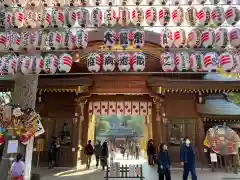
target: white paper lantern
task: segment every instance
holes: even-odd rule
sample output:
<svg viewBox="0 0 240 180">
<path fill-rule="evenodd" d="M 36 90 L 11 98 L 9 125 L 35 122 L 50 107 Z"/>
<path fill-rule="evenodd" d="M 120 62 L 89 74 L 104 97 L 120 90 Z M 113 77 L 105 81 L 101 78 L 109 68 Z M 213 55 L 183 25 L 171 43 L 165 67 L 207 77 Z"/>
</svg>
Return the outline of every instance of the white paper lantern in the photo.
<svg viewBox="0 0 240 180">
<path fill-rule="evenodd" d="M 32 48 L 31 39 L 31 32 L 29 31 L 24 31 L 26 32 L 22 32 L 21 35 L 21 48 L 23 49 L 30 50 L 28 49 Z"/>
<path fill-rule="evenodd" d="M 43 71 L 44 67 L 44 58 L 41 56 L 32 56 L 32 62 L 33 60 L 32 67 L 32 73 L 37 74 L 39 74 Z"/>
<path fill-rule="evenodd" d="M 108 48 L 110 48 L 114 46 L 116 42 L 116 32 L 111 29 L 108 29 L 104 34 L 104 46 Z"/>
<path fill-rule="evenodd" d="M 130 70 L 131 66 L 131 55 L 127 53 L 120 53 L 119 56 L 118 67 L 119 71 L 124 72 L 128 72 Z"/>
<path fill-rule="evenodd" d="M 178 48 L 183 48 L 186 42 L 186 33 L 184 29 L 178 29 L 180 30 L 176 30 L 174 33 L 174 45 Z"/>
<path fill-rule="evenodd" d="M 88 43 L 88 31 L 87 31 L 83 29 L 78 29 L 76 33 L 76 44 L 77 48 L 81 48 L 85 49 L 87 47 Z"/>
<path fill-rule="evenodd" d="M 210 52 L 204 55 L 204 70 L 209 72 L 216 71 L 219 65 L 218 56 L 217 54 L 213 52 Z"/>
<path fill-rule="evenodd" d="M 155 0 L 146 0 L 146 3 L 150 6 L 154 4 L 155 2 Z"/>
<path fill-rule="evenodd" d="M 158 15 L 160 24 L 166 26 L 168 24 L 169 24 L 171 17 L 170 13 L 170 9 L 167 7 L 161 7 L 159 11 L 159 17 Z"/>
<path fill-rule="evenodd" d="M 119 8 L 118 23 L 123 27 L 125 27 L 129 25 L 130 21 L 130 12 L 128 8 L 126 7 L 119 7 Z"/>
<path fill-rule="evenodd" d="M 13 11 L 8 10 L 8 11 L 5 12 L 5 24 L 4 22 L 5 26 L 6 27 L 13 27 L 14 26 L 13 21 L 13 15 L 14 15 Z"/>
<path fill-rule="evenodd" d="M 124 49 L 128 47 L 129 47 L 131 38 L 131 32 L 129 30 L 125 29 L 121 30 L 120 29 L 119 36 L 119 41 L 120 47 L 124 48 Z"/>
<path fill-rule="evenodd" d="M 154 26 L 156 24 L 157 20 L 157 9 L 154 7 L 150 7 L 150 8 L 146 10 L 145 15 L 145 17 L 147 25 L 152 26 Z"/>
<path fill-rule="evenodd" d="M 135 72 L 142 71 L 140 72 L 144 71 L 145 67 L 145 55 L 143 53 L 137 52 L 138 53 L 134 53 L 132 57 L 132 61 L 133 69 Z"/>
<path fill-rule="evenodd" d="M 94 26 L 95 27 L 99 28 L 102 24 L 103 20 L 103 16 L 102 12 L 100 8 L 94 8 L 91 15 L 91 21 Z"/>
<path fill-rule="evenodd" d="M 77 21 L 77 13 L 74 8 L 70 7 L 66 9 L 64 15 L 65 13 L 65 21 L 67 26 L 70 27 L 71 27 L 75 25 Z"/>
<path fill-rule="evenodd" d="M 56 28 L 59 27 L 63 27 L 65 23 L 65 18 L 63 9 L 58 7 L 54 7 L 52 13 L 51 25 Z"/>
<path fill-rule="evenodd" d="M 140 5 L 143 1 L 144 0 L 132 0 L 133 4 Z"/>
<path fill-rule="evenodd" d="M 42 28 L 46 28 L 50 26 L 51 24 L 52 18 L 51 18 L 53 14 L 52 9 L 50 8 L 44 8 L 42 11 L 41 16 L 40 27 Z"/>
<path fill-rule="evenodd" d="M 196 8 L 192 7 L 188 7 L 186 10 L 185 14 L 185 18 L 188 25 L 193 26 L 195 26 L 197 22 L 197 12 Z"/>
<path fill-rule="evenodd" d="M 36 12 L 31 9 L 27 9 L 24 11 L 24 15 L 25 21 L 24 20 L 25 24 L 23 25 L 29 28 L 35 28 L 37 25 L 37 20 L 38 16 L 37 12 Z"/>
<path fill-rule="evenodd" d="M 173 44 L 174 39 L 173 34 L 171 30 L 167 28 L 164 28 L 160 33 L 160 45 L 164 48 L 171 48 Z"/>
<path fill-rule="evenodd" d="M 231 46 L 235 48 L 239 48 L 240 46 L 240 29 L 238 28 L 235 28 L 231 29 L 228 33 L 228 39 Z"/>
<path fill-rule="evenodd" d="M 187 42 L 187 43 L 190 48 L 200 48 L 201 44 L 201 33 L 200 29 L 196 28 L 192 29 L 189 33 L 188 31 Z"/>
<path fill-rule="evenodd" d="M 48 34 L 47 40 L 48 44 L 49 47 L 54 50 L 55 49 L 59 49 L 61 47 L 62 41 L 62 34 L 60 32 L 56 31 L 50 31 Z"/>
<path fill-rule="evenodd" d="M 228 42 L 228 30 L 225 28 L 218 28 L 215 32 L 215 44 L 217 48 L 225 48 L 227 46 Z"/>
<path fill-rule="evenodd" d="M 179 26 L 183 23 L 184 17 L 184 11 L 182 7 L 177 7 L 173 9 L 172 14 L 172 19 L 174 24 L 178 26 Z"/>
<path fill-rule="evenodd" d="M 135 7 L 132 11 L 132 23 L 136 26 L 141 26 L 143 24 L 144 18 L 144 13 L 143 9 L 139 7 Z"/>
<path fill-rule="evenodd" d="M 77 11 L 78 23 L 81 27 L 88 27 L 88 26 L 90 22 L 90 15 L 88 9 L 84 8 L 81 8 Z"/>
<path fill-rule="evenodd" d="M 199 52 L 194 52 L 196 53 L 191 54 L 189 60 L 191 70 L 195 72 L 200 72 L 204 71 L 204 56 L 203 54 Z"/>
<path fill-rule="evenodd" d="M 219 64 L 221 68 L 225 71 L 229 71 L 228 72 L 232 70 L 234 66 L 234 60 L 233 55 L 228 52 L 224 52 L 226 53 L 222 53 L 218 58 L 219 60 Z"/>
<path fill-rule="evenodd" d="M 175 63 L 177 70 L 181 72 L 186 71 L 188 71 L 190 69 L 189 56 L 188 52 L 186 52 L 182 51 L 184 52 L 179 52 L 175 54 Z"/>
<path fill-rule="evenodd" d="M 234 7 L 230 6 L 230 8 L 229 6 L 225 12 L 225 17 L 227 24 L 232 25 L 234 25 L 239 21 L 240 17 L 240 13 L 237 7 Z"/>
<path fill-rule="evenodd" d="M 137 29 L 133 31 L 132 35 L 133 43 L 136 49 L 137 48 L 142 48 L 144 46 L 145 38 L 145 34 L 144 30 Z"/>
<path fill-rule="evenodd" d="M 9 55 L 4 55 L 2 58 L 2 59 L 4 63 L 4 65 L 3 72 L 9 75 L 13 75 L 17 73 L 18 59 L 17 57 L 11 54 L 7 54 Z"/>
<path fill-rule="evenodd" d="M 203 26 L 205 26 L 209 24 L 210 20 L 210 13 L 211 11 L 209 7 L 204 6 L 200 8 L 197 14 L 198 25 Z"/>
<path fill-rule="evenodd" d="M 33 45 L 36 50 L 43 50 L 45 47 L 45 41 L 47 38 L 45 33 L 43 32 L 45 31 L 40 30 L 35 32 L 35 37 Z"/>
<path fill-rule="evenodd" d="M 174 55 L 170 52 L 163 52 L 161 55 L 160 59 L 160 63 L 163 71 L 166 72 L 171 72 L 175 70 L 175 66 Z"/>
<path fill-rule="evenodd" d="M 201 42 L 203 47 L 206 48 L 212 48 L 213 45 L 215 41 L 215 35 L 214 31 L 210 29 L 207 29 L 203 31 L 201 35 Z"/>
<path fill-rule="evenodd" d="M 72 50 L 76 48 L 76 37 L 70 29 L 68 30 L 64 30 L 66 31 L 62 32 L 62 45 L 61 47 L 63 48 Z"/>
<path fill-rule="evenodd" d="M 26 75 L 32 72 L 32 60 L 30 56 L 26 56 L 22 55 L 19 57 L 19 60 L 21 64 L 21 72 L 25 75 Z"/>
<path fill-rule="evenodd" d="M 17 51 L 20 49 L 21 45 L 21 35 L 17 32 L 11 31 L 7 31 L 7 36 L 9 44 L 9 49 L 11 49 Z"/>
<path fill-rule="evenodd" d="M 8 37 L 7 39 L 7 34 L 4 32 L 0 32 L 0 50 L 2 50 L 2 51 L 8 48 L 9 46 Z"/>
<path fill-rule="evenodd" d="M 104 13 L 104 22 L 106 26 L 111 27 L 115 25 L 116 23 L 117 18 L 116 11 L 111 7 L 110 7 L 106 9 Z"/>
<path fill-rule="evenodd" d="M 101 56 L 99 54 L 95 53 L 91 53 L 88 57 L 87 62 L 87 66 L 89 71 L 92 72 L 99 72 L 99 71 L 101 67 Z"/>
<path fill-rule="evenodd" d="M 71 55 L 66 53 L 62 54 L 59 56 L 58 66 L 58 70 L 61 72 L 65 72 L 66 73 L 70 72 L 70 71 L 72 67 L 73 59 Z"/>
<path fill-rule="evenodd" d="M 110 72 L 114 71 L 115 67 L 115 55 L 112 53 L 107 53 L 103 54 L 103 70 L 106 71 L 110 71 Z"/>
<path fill-rule="evenodd" d="M 219 26 L 223 24 L 225 20 L 224 8 L 222 7 L 217 6 L 213 8 L 211 12 L 211 19 L 212 23 L 218 26 Z"/>
<path fill-rule="evenodd" d="M 49 54 L 45 56 L 44 61 L 44 66 L 43 70 L 45 73 L 52 74 L 56 73 L 58 66 L 58 57 L 54 54 Z"/>
<path fill-rule="evenodd" d="M 19 28 L 23 27 L 24 23 L 25 24 L 24 20 L 25 21 L 23 9 L 21 8 L 16 8 L 13 13 L 12 19 L 12 23 L 14 27 Z"/>
<path fill-rule="evenodd" d="M 164 5 L 166 5 L 168 1 L 169 0 L 159 0 L 159 4 Z"/>
</svg>

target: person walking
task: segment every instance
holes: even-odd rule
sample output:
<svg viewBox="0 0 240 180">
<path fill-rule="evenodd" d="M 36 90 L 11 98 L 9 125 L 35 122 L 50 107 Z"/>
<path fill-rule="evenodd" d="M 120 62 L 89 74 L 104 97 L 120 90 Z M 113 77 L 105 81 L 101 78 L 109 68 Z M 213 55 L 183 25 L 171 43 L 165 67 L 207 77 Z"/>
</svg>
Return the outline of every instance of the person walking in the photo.
<svg viewBox="0 0 240 180">
<path fill-rule="evenodd" d="M 88 140 L 88 143 L 85 147 L 85 152 L 87 159 L 86 164 L 86 168 L 89 169 L 90 168 L 92 156 L 94 152 L 94 149 L 91 143 L 91 140 Z"/>
<path fill-rule="evenodd" d="M 148 158 L 148 164 L 150 165 L 154 165 L 155 153 L 155 149 L 153 144 L 153 140 L 151 138 L 148 142 L 147 152 Z"/>
<path fill-rule="evenodd" d="M 170 158 L 168 152 L 167 145 L 163 143 L 162 143 L 159 148 L 158 157 L 158 168 L 159 180 L 164 180 L 164 176 L 165 176 L 165 180 L 171 180 L 171 174 L 170 170 L 171 164 Z"/>
<path fill-rule="evenodd" d="M 140 146 L 138 142 L 135 147 L 135 151 L 136 155 L 135 153 L 136 157 L 135 156 L 136 160 L 139 160 L 140 150 Z"/>
<path fill-rule="evenodd" d="M 48 149 L 48 168 L 50 169 L 54 168 L 55 165 L 57 161 L 57 149 L 56 138 L 53 136 L 51 141 L 50 142 Z"/>
<path fill-rule="evenodd" d="M 102 150 L 101 142 L 99 141 L 97 141 L 97 143 L 95 147 L 95 151 L 93 152 L 95 152 L 96 162 L 96 167 L 100 166 L 99 165 L 99 162 Z"/>
<path fill-rule="evenodd" d="M 187 137 L 185 138 L 184 139 L 184 143 L 181 145 L 180 150 L 180 158 L 181 164 L 183 167 L 183 180 L 187 180 L 188 178 L 189 172 L 191 172 L 192 180 L 197 180 L 196 170 L 195 163 L 195 149 L 193 145 L 191 143 L 188 137 Z"/>
<path fill-rule="evenodd" d="M 10 180 L 23 180 L 25 169 L 25 165 L 23 161 L 22 160 L 22 156 L 21 154 L 17 154 L 15 162 L 13 162 L 13 163 L 10 170 Z"/>
<path fill-rule="evenodd" d="M 105 168 L 108 164 L 108 159 L 109 155 L 107 142 L 105 141 L 102 145 L 102 150 L 100 160 L 101 158 L 101 161 L 102 169 L 105 170 Z"/>
</svg>

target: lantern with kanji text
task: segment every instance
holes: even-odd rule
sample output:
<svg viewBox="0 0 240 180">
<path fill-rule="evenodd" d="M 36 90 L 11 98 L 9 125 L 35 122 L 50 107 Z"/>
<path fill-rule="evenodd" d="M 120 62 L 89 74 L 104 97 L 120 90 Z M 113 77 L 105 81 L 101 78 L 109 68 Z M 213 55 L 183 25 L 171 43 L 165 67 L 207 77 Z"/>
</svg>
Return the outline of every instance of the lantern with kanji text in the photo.
<svg viewBox="0 0 240 180">
<path fill-rule="evenodd" d="M 126 72 L 130 70 L 131 66 L 131 55 L 127 53 L 120 53 L 118 57 L 118 67 L 119 71 L 124 72 Z"/>
<path fill-rule="evenodd" d="M 144 71 L 145 67 L 145 55 L 143 53 L 137 52 L 138 53 L 134 53 L 132 57 L 132 63 L 131 61 L 133 69 L 135 72 L 141 71 Z"/>
<path fill-rule="evenodd" d="M 87 67 L 90 72 L 99 72 L 99 71 L 101 67 L 101 56 L 99 54 L 95 53 L 92 53 L 88 55 L 87 63 Z"/>
<path fill-rule="evenodd" d="M 131 38 L 131 32 L 127 29 L 122 29 L 124 30 L 120 30 L 119 35 L 119 43 L 122 48 L 124 48 L 124 49 L 129 47 Z"/>
<path fill-rule="evenodd" d="M 115 67 L 115 55 L 112 53 L 107 53 L 103 54 L 103 70 L 106 71 L 110 71 L 110 72 L 114 71 Z"/>
<path fill-rule="evenodd" d="M 163 52 L 160 57 L 160 63 L 162 67 L 162 70 L 165 72 L 171 72 L 175 70 L 175 66 L 174 57 L 173 53 L 169 52 Z"/>
<path fill-rule="evenodd" d="M 144 30 L 140 29 L 137 29 L 133 31 L 132 34 L 133 43 L 136 49 L 137 48 L 142 48 L 144 46 L 145 38 L 145 34 Z"/>
<path fill-rule="evenodd" d="M 43 71 L 46 73 L 53 74 L 57 71 L 58 65 L 58 57 L 54 54 L 49 54 L 45 56 L 44 60 L 44 64 Z"/>
<path fill-rule="evenodd" d="M 116 41 L 117 36 L 116 38 L 116 32 L 111 29 L 108 29 L 104 34 L 104 46 L 107 48 L 111 48 L 115 45 Z"/>
</svg>

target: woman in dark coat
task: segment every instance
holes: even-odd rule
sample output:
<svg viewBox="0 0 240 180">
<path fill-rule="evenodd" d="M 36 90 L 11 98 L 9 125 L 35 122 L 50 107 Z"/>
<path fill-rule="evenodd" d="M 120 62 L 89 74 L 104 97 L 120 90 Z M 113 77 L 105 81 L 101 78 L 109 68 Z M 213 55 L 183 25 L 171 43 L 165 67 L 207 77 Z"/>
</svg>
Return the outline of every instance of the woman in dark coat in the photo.
<svg viewBox="0 0 240 180">
<path fill-rule="evenodd" d="M 104 168 L 108 165 L 108 161 L 107 163 L 109 155 L 107 142 L 105 141 L 102 145 L 101 161 L 101 164 L 104 171 L 106 169 Z"/>
<path fill-rule="evenodd" d="M 164 175 L 166 180 L 171 180 L 171 175 L 170 171 L 171 163 L 169 155 L 167 149 L 167 147 L 163 142 L 160 146 L 158 154 L 158 166 L 159 180 L 164 180 Z"/>
</svg>

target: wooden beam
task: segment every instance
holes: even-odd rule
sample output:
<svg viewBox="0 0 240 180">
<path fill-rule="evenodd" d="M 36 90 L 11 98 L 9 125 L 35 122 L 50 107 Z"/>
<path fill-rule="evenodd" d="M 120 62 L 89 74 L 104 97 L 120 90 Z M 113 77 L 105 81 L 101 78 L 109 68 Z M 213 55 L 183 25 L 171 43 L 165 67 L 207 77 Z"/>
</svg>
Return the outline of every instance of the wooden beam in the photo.
<svg viewBox="0 0 240 180">
<path fill-rule="evenodd" d="M 88 101 L 152 101 L 152 98 L 148 95 L 91 95 L 88 99 Z"/>
</svg>

